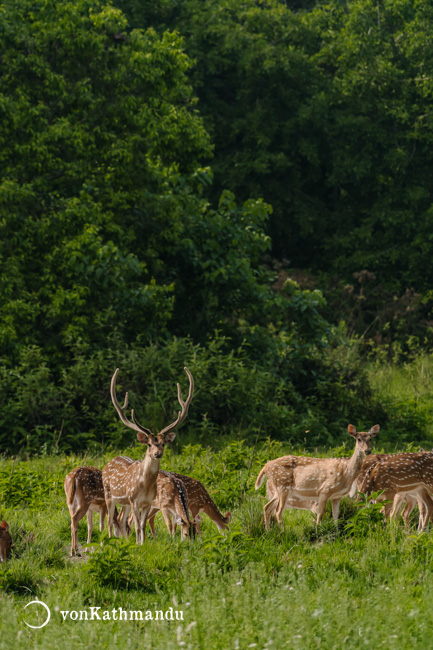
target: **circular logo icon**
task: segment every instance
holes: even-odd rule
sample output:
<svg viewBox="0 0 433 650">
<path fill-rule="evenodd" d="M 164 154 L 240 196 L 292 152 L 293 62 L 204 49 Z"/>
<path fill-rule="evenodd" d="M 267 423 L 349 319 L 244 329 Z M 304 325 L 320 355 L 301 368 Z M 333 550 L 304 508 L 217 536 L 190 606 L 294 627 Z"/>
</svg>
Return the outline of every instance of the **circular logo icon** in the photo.
<svg viewBox="0 0 433 650">
<path fill-rule="evenodd" d="M 39 629 L 43 627 L 49 622 L 51 615 L 50 609 L 49 608 L 45 603 L 41 601 L 36 599 L 37 600 L 31 601 L 23 608 L 26 609 L 29 605 L 38 604 L 36 605 L 41 605 L 45 608 L 47 612 L 47 616 L 46 620 L 42 624 L 37 626 L 28 624 L 26 621 L 24 621 L 27 626 L 34 629 Z"/>
</svg>

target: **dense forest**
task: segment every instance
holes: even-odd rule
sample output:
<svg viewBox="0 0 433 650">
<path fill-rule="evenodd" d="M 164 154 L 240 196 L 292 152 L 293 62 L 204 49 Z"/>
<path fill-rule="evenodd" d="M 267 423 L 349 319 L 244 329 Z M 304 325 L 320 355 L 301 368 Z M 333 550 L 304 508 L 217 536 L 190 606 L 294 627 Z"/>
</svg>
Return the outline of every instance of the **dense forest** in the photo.
<svg viewBox="0 0 433 650">
<path fill-rule="evenodd" d="M 131 436 L 116 420 L 109 396 L 110 375 L 119 366 L 119 391 L 127 390 L 141 422 L 155 428 L 163 426 L 176 410 L 175 381 L 185 385 L 184 365 L 191 369 L 197 387 L 186 430 L 192 439 L 210 442 L 219 436 L 239 432 L 252 441 L 269 436 L 313 446 L 339 440 L 349 421 L 361 426 L 374 424 L 425 436 L 425 421 L 412 411 L 386 403 L 372 387 L 365 368 L 373 359 L 399 364 L 431 349 L 433 316 L 433 6 L 426 0 L 269 1 L 243 0 L 73 0 L 8 0 L 0 9 L 0 451 L 82 450 L 92 445 L 128 444 Z"/>
</svg>

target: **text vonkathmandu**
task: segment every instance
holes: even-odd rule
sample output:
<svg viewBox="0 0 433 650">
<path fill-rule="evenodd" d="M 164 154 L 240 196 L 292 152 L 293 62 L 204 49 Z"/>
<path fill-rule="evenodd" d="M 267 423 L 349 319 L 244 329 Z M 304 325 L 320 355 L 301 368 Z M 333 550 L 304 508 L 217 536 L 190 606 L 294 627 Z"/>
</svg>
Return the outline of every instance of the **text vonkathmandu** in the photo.
<svg viewBox="0 0 433 650">
<path fill-rule="evenodd" d="M 102 610 L 100 606 L 94 606 L 83 610 L 60 611 L 64 621 L 69 618 L 74 621 L 93 620 L 136 621 L 183 621 L 183 611 L 175 610 L 171 607 L 167 611 L 157 610 L 126 610 L 121 607 L 110 610 Z"/>
</svg>

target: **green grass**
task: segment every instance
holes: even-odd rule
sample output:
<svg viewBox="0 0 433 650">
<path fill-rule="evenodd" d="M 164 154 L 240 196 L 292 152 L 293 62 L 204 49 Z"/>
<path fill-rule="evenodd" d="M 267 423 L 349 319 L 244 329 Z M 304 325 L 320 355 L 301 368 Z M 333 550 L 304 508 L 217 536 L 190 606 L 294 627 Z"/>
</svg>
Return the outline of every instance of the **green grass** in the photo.
<svg viewBox="0 0 433 650">
<path fill-rule="evenodd" d="M 388 444 L 395 447 L 405 442 L 417 445 L 422 445 L 429 449 L 433 447 L 433 355 L 422 354 L 410 362 L 399 365 L 387 364 L 368 364 L 367 369 L 368 377 L 372 387 L 389 416 L 386 435 L 381 437 Z"/>
<path fill-rule="evenodd" d="M 222 510 L 232 509 L 233 521 L 229 534 L 223 537 L 204 515 L 202 540 L 182 542 L 170 538 L 160 515 L 157 519 L 157 539 L 148 538 L 143 547 L 137 547 L 132 540 L 108 540 L 95 523 L 92 552 L 76 560 L 69 559 L 70 522 L 63 492 L 63 478 L 73 467 L 89 463 L 101 467 L 115 452 L 93 458 L 51 456 L 24 461 L 1 460 L 0 465 L 0 489 L 1 517 L 9 522 L 14 542 L 12 561 L 0 567 L 0 648 L 18 648 L 162 648 L 332 648 L 349 647 L 422 648 L 431 646 L 433 610 L 433 543 L 430 534 L 415 536 L 415 524 L 409 536 L 400 524 L 384 526 L 380 519 L 367 525 L 361 521 L 351 533 L 344 526 L 357 510 L 353 502 L 343 501 L 341 525 L 337 534 L 328 512 L 318 530 L 310 512 L 292 511 L 284 513 L 285 531 L 274 528 L 265 533 L 261 523 L 264 489 L 254 492 L 254 480 L 264 461 L 290 451 L 278 443 L 266 443 L 254 449 L 233 440 L 214 452 L 197 445 L 185 447 L 180 454 L 166 453 L 162 465 L 201 478 Z M 93 606 L 131 610 L 166 610 L 170 607 L 183 611 L 184 621 L 63 621 L 59 610 L 85 610 Z M 36 613 L 22 608 L 37 597 L 46 603 L 53 613 L 50 623 L 41 630 L 30 630 L 23 621 L 38 625 Z M 84 519 L 79 528 L 79 542 L 85 543 L 86 527 Z M 127 454 L 139 457 L 140 448 L 128 449 Z M 341 454 L 343 449 L 327 451 Z"/>
</svg>

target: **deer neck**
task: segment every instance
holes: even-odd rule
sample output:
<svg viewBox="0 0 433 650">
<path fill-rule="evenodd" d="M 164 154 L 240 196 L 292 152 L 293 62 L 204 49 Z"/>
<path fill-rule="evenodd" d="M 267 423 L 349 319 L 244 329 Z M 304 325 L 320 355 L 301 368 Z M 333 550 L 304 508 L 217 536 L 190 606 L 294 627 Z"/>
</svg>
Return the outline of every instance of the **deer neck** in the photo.
<svg viewBox="0 0 433 650">
<path fill-rule="evenodd" d="M 141 461 L 140 473 L 142 480 L 153 482 L 157 482 L 156 481 L 160 467 L 160 458 L 156 459 L 151 457 L 149 451 L 147 451 L 145 456 L 142 462 Z"/>
<path fill-rule="evenodd" d="M 213 502 L 206 504 L 203 508 L 203 512 L 209 516 L 214 522 L 217 526 L 219 530 L 226 529 L 228 528 L 227 523 L 227 519 L 220 512 L 216 506 Z"/>
<path fill-rule="evenodd" d="M 354 452 L 348 463 L 347 472 L 348 477 L 355 479 L 361 471 L 363 460 L 365 456 L 363 452 L 362 452 L 359 447 L 357 443 L 355 446 Z"/>
</svg>

